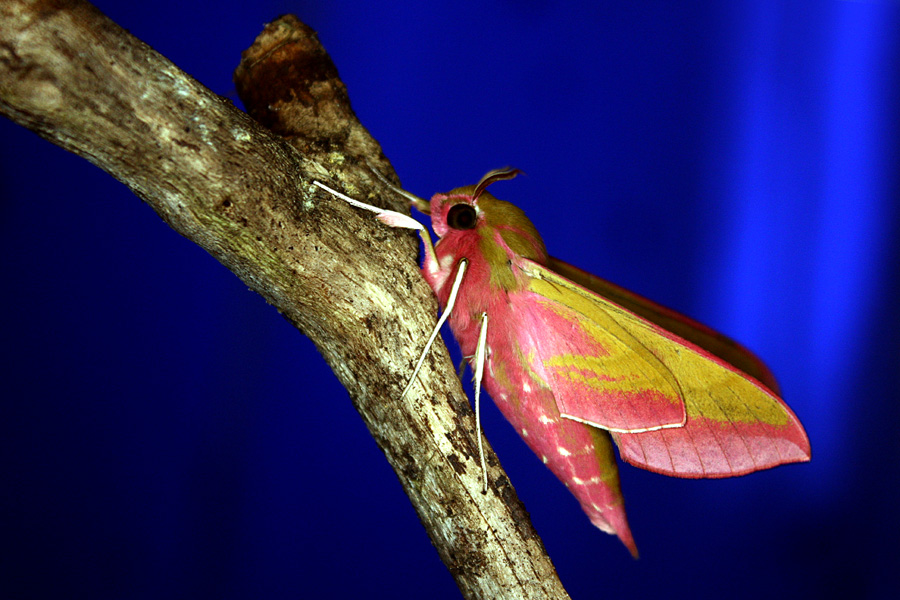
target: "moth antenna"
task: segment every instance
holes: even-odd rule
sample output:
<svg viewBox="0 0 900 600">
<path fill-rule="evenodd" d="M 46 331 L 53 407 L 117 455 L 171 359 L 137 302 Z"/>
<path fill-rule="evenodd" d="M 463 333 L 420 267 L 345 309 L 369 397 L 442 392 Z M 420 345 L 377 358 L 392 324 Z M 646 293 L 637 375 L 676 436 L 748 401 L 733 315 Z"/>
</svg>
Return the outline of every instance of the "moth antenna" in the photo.
<svg viewBox="0 0 900 600">
<path fill-rule="evenodd" d="M 491 170 L 483 176 L 476 186 L 472 196 L 473 200 L 477 201 L 480 196 L 489 185 L 497 181 L 511 179 L 524 172 L 518 169 L 510 167 Z"/>
<path fill-rule="evenodd" d="M 426 344 L 424 349 L 420 356 L 409 382 L 401 393 L 400 398 L 402 400 L 414 383 L 428 353 L 441 328 L 451 313 L 456 301 L 457 296 L 468 262 L 465 258 L 458 263 L 458 271 L 451 290 L 445 310 L 439 319 Z"/>
<path fill-rule="evenodd" d="M 424 199 L 414 195 L 409 192 L 398 187 L 391 182 L 366 158 L 367 166 L 383 184 L 390 188 L 391 190 L 407 199 L 415 208 L 424 214 L 430 214 L 430 203 Z"/>
<path fill-rule="evenodd" d="M 475 356 L 475 401 L 476 423 L 476 433 L 478 440 L 479 455 L 483 477 L 483 494 L 487 494 L 487 472 L 484 454 L 481 427 L 480 404 L 480 392 L 484 369 L 486 346 L 486 339 L 488 324 L 488 316 L 486 312 L 482 312 L 482 321 Z"/>
</svg>

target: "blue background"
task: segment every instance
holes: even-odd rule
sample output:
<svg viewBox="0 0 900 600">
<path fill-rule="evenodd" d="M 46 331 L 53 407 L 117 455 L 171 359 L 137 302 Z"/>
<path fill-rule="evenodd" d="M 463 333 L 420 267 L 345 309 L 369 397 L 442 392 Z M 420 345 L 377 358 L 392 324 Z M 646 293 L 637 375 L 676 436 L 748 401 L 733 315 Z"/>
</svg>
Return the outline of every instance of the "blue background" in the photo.
<svg viewBox="0 0 900 600">
<path fill-rule="evenodd" d="M 622 466 L 624 492 L 641 559 L 635 562 L 615 539 L 594 530 L 573 500 L 489 405 L 486 430 L 573 598 L 828 597 L 883 598 L 899 592 L 900 356 L 897 228 L 900 193 L 900 4 L 822 1 L 634 2 L 196 2 L 191 0 L 126 3 L 104 0 L 99 8 L 218 93 L 236 99 L 230 73 L 265 22 L 291 11 L 316 28 L 340 71 L 359 117 L 382 144 L 407 189 L 421 196 L 475 182 L 487 170 L 511 163 L 529 174 L 491 191 L 522 206 L 541 230 L 552 254 L 691 315 L 739 339 L 769 362 L 812 441 L 814 461 L 730 480 L 685 482 Z M 0 233 L 3 291 L 0 535 L 0 595 L 9 598 L 291 598 L 296 597 L 459 598 L 393 473 L 313 345 L 212 257 L 172 231 L 127 189 L 101 171 L 5 120 L 0 123 Z"/>
</svg>

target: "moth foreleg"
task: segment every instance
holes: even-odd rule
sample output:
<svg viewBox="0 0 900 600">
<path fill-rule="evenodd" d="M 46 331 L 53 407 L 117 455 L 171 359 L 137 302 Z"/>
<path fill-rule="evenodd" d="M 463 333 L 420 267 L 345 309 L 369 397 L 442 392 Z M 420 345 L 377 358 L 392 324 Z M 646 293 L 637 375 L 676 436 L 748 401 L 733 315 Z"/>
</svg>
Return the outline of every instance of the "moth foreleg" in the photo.
<svg viewBox="0 0 900 600">
<path fill-rule="evenodd" d="M 375 213 L 378 220 L 391 227 L 412 229 L 418 231 L 423 242 L 428 259 L 433 264 L 437 263 L 435 249 L 428 229 L 410 216 L 394 211 L 377 207 L 354 199 L 314 179 L 313 184 L 355 207 Z"/>
<path fill-rule="evenodd" d="M 419 231 L 424 230 L 424 226 L 420 223 L 411 217 L 395 211 L 384 209 L 356 200 L 318 181 L 313 180 L 313 184 L 350 204 L 355 207 L 363 209 L 375 213 L 378 220 L 392 227 L 413 229 Z"/>
</svg>

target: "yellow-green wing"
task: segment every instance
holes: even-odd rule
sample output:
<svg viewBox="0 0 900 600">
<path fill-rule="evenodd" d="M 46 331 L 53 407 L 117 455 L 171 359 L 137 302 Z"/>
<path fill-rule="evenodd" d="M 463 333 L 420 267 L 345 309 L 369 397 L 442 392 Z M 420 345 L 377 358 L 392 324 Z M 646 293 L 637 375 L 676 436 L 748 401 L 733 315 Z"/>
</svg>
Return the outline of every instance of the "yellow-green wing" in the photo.
<svg viewBox="0 0 900 600">
<path fill-rule="evenodd" d="M 658 363 L 641 358 L 641 362 L 660 364 L 674 377 L 686 410 L 686 418 L 683 426 L 626 432 L 612 430 L 623 460 L 653 471 L 681 477 L 723 477 L 747 473 L 785 463 L 810 460 L 810 446 L 804 429 L 789 407 L 770 389 L 726 359 L 695 341 L 683 338 L 633 310 L 636 301 L 620 288 L 617 297 L 627 308 L 541 265 L 523 260 L 520 265 L 528 280 L 527 291 L 540 297 L 542 305 L 557 312 L 578 315 L 584 331 L 597 336 L 599 346 L 608 345 L 611 338 L 630 346 L 633 353 L 642 357 L 652 355 Z M 592 412 L 591 401 L 580 396 L 568 398 L 566 387 L 551 377 L 551 384 L 562 414 L 570 418 L 590 422 L 581 416 Z M 663 308 L 648 302 L 643 312 L 653 311 L 664 323 L 685 322 Z M 539 361 L 552 362 L 556 357 L 538 347 Z M 716 333 L 701 327 L 704 341 L 720 339 Z M 657 377 L 651 386 L 668 379 Z"/>
<path fill-rule="evenodd" d="M 553 271 L 581 286 L 596 293 L 610 301 L 676 335 L 700 347 L 762 383 L 775 393 L 779 394 L 779 387 L 774 376 L 765 364 L 754 354 L 732 339 L 684 315 L 660 305 L 612 283 L 595 276 L 556 258 L 550 257 L 548 267 Z"/>
</svg>

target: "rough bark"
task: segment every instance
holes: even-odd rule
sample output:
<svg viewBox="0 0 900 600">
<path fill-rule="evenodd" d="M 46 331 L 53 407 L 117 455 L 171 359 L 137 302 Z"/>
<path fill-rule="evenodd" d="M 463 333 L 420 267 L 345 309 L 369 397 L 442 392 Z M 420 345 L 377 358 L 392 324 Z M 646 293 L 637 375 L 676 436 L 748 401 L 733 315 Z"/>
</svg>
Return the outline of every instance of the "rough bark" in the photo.
<svg viewBox="0 0 900 600">
<path fill-rule="evenodd" d="M 405 211 L 404 201 L 385 191 L 366 168 L 367 158 L 394 176 L 380 148 L 354 116 L 338 73 L 311 29 L 289 15 L 270 24 L 243 57 L 234 79 L 253 119 L 207 89 L 82 0 L 3 0 L 0 4 L 0 112 L 56 144 L 91 161 L 128 186 L 178 232 L 205 248 L 313 340 L 344 386 L 375 439 L 389 460 L 442 558 L 466 598 L 567 598 L 541 543 L 494 454 L 488 449 L 490 491 L 482 495 L 473 417 L 443 345 L 435 349 L 420 376 L 421 386 L 401 401 L 398 397 L 423 341 L 435 321 L 436 302 L 416 267 L 417 242 L 413 234 L 389 229 L 311 185 L 318 178 L 360 200 Z"/>
</svg>

